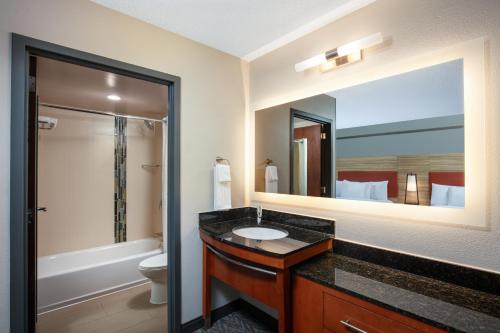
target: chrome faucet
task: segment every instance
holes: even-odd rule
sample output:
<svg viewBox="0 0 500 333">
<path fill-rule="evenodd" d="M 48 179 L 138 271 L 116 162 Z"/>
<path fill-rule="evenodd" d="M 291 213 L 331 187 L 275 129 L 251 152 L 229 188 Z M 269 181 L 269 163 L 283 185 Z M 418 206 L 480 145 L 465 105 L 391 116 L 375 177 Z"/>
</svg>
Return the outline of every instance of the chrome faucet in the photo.
<svg viewBox="0 0 500 333">
<path fill-rule="evenodd" d="M 259 205 L 257 207 L 257 224 L 259 225 L 261 224 L 262 214 L 262 207 L 263 206 Z"/>
</svg>

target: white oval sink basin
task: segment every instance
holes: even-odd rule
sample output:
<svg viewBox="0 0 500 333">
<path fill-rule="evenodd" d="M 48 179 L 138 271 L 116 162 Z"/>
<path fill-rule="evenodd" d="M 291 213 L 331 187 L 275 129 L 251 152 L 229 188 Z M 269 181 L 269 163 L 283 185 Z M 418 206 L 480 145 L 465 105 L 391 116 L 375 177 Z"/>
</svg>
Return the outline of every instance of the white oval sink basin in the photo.
<svg viewBox="0 0 500 333">
<path fill-rule="evenodd" d="M 262 227 L 237 227 L 232 230 L 233 233 L 239 236 L 250 239 L 259 240 L 272 240 L 284 238 L 288 236 L 288 232 L 272 228 Z"/>
</svg>

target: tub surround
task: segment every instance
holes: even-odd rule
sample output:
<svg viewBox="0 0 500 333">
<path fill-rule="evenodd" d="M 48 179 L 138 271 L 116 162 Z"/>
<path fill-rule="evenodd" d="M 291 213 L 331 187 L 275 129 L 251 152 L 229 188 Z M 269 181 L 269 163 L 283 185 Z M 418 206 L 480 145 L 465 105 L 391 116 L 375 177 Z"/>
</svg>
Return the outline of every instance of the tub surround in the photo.
<svg viewBox="0 0 500 333">
<path fill-rule="evenodd" d="M 161 253 L 160 242 L 154 238 L 126 242 L 83 250 L 65 253 L 57 255 L 38 258 L 38 313 L 41 313 L 77 303 L 99 296 L 147 282 L 147 280 L 137 269 L 140 262 L 146 259 Z"/>
<path fill-rule="evenodd" d="M 378 306 L 452 332 L 500 332 L 500 305 L 499 286 L 500 276 L 495 274 L 420 258 L 336 240 L 334 251 L 322 254 L 299 265 L 294 268 L 295 275 L 327 287 L 369 302 Z"/>
</svg>

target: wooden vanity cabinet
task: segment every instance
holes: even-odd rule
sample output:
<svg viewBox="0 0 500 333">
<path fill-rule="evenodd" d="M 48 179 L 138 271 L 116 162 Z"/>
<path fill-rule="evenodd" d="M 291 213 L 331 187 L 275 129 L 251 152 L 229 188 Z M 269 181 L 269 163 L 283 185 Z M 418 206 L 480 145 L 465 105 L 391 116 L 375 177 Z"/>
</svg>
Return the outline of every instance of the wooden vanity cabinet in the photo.
<svg viewBox="0 0 500 333">
<path fill-rule="evenodd" d="M 430 333 L 445 332 L 445 331 L 381 307 L 311 281 L 300 276 L 295 276 L 293 280 L 292 307 L 293 333 L 403 333 L 418 333 L 426 332 Z"/>
<path fill-rule="evenodd" d="M 211 326 L 211 279 L 215 278 L 275 309 L 278 310 L 278 333 L 291 333 L 291 318 L 290 314 L 291 304 L 291 274 L 290 270 L 292 266 L 316 255 L 332 249 L 332 239 L 327 239 L 317 244 L 285 256 L 277 257 L 270 256 L 241 248 L 219 241 L 200 231 L 203 242 L 203 299 L 202 316 L 205 322 L 205 329 Z"/>
</svg>

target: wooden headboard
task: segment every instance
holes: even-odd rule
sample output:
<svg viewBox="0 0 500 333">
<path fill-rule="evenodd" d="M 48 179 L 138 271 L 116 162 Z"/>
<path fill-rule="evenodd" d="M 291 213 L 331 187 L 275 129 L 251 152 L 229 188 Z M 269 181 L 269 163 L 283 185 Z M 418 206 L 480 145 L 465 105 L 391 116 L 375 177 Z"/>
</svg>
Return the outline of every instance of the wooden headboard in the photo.
<svg viewBox="0 0 500 333">
<path fill-rule="evenodd" d="M 441 171 L 439 172 L 429 172 L 429 192 L 432 193 L 432 185 L 433 183 L 437 184 L 455 186 L 465 186 L 464 171 Z"/>
<path fill-rule="evenodd" d="M 345 180 L 361 182 L 378 181 L 388 181 L 388 198 L 394 198 L 398 197 L 398 171 L 338 171 L 338 180 Z"/>
</svg>

